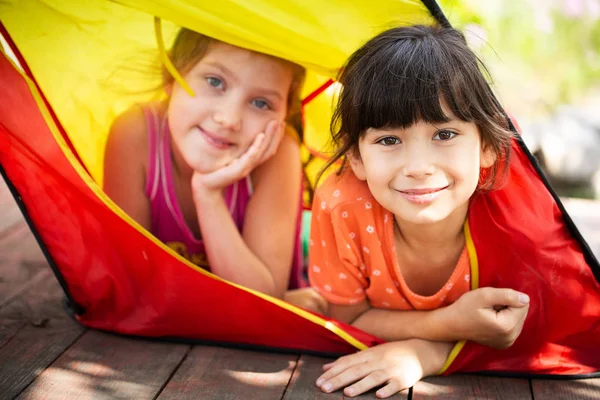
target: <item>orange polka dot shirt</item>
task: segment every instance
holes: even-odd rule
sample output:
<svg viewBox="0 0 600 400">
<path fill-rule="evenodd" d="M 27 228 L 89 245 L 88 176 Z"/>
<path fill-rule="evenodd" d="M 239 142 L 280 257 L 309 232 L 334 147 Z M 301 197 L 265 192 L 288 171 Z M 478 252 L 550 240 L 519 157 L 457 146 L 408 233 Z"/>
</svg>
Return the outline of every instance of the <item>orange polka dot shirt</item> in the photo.
<svg viewBox="0 0 600 400">
<path fill-rule="evenodd" d="M 404 281 L 397 261 L 394 238 L 394 215 L 377 203 L 364 181 L 361 181 L 348 169 L 341 176 L 331 175 L 317 190 L 314 197 L 309 252 L 309 279 L 311 284 L 329 303 L 341 305 L 351 305 L 360 303 L 367 299 L 373 308 L 404 310 L 431 310 L 451 304 L 470 289 L 470 265 L 466 247 L 463 251 L 453 273 L 444 286 L 432 296 L 422 296 L 412 291 Z"/>
</svg>

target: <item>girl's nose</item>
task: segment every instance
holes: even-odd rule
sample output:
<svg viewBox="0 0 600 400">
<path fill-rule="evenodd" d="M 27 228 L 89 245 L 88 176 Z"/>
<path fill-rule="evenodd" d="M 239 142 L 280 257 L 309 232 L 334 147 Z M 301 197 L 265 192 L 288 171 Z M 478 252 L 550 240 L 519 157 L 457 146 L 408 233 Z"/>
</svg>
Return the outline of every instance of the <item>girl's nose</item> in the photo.
<svg viewBox="0 0 600 400">
<path fill-rule="evenodd" d="M 223 128 L 228 129 L 235 131 L 239 130 L 241 127 L 241 114 L 240 107 L 233 104 L 228 104 L 225 102 L 215 109 L 213 116 L 213 120 Z"/>
<path fill-rule="evenodd" d="M 422 148 L 406 149 L 402 168 L 402 172 L 405 176 L 417 179 L 422 179 L 433 174 L 434 170 L 434 165 L 428 153 L 427 149 L 420 147 Z"/>
</svg>

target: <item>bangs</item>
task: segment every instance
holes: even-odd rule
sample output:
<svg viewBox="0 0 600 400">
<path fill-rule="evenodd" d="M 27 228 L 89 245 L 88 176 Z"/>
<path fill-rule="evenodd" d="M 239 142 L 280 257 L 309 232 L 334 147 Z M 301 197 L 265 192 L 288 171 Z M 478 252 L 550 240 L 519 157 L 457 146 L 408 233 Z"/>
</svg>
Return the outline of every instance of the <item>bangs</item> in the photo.
<svg viewBox="0 0 600 400">
<path fill-rule="evenodd" d="M 432 124 L 447 122 L 454 117 L 467 122 L 475 120 L 482 105 L 478 104 L 482 98 L 478 95 L 487 83 L 483 77 L 478 83 L 470 77 L 480 75 L 476 56 L 466 57 L 464 53 L 459 55 L 448 49 L 445 43 L 429 36 L 424 38 L 395 41 L 371 47 L 370 54 L 360 54 L 354 64 L 351 59 L 344 74 L 348 78 L 342 81 L 348 101 L 345 115 L 341 115 L 343 125 L 351 130 L 347 133 L 360 135 L 370 128 L 381 129 L 408 128 L 419 120 Z"/>
<path fill-rule="evenodd" d="M 477 126 L 482 143 L 496 154 L 496 161 L 488 174 L 490 185 L 495 182 L 499 159 L 507 164 L 510 155 L 512 135 L 506 116 L 486 80 L 491 76 L 480 59 L 468 48 L 464 35 L 455 29 L 438 26 L 415 25 L 408 27 L 396 27 L 383 32 L 367 42 L 350 57 L 339 78 L 342 87 L 331 121 L 332 143 L 337 149 L 323 171 L 342 158 L 342 165 L 338 172 L 343 171 L 349 152 L 357 150 L 361 138 L 368 129 L 407 129 L 419 121 L 434 125 L 456 120 L 473 123 Z"/>
</svg>

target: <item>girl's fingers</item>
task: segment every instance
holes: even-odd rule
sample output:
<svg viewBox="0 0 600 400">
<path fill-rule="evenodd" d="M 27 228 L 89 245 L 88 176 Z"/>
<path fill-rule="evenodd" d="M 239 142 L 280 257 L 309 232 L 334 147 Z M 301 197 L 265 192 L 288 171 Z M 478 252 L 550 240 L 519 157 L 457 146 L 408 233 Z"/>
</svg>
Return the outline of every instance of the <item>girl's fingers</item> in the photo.
<svg viewBox="0 0 600 400">
<path fill-rule="evenodd" d="M 366 363 L 362 363 L 360 364 L 354 365 L 337 374 L 320 385 L 321 390 L 329 393 L 337 390 L 348 385 L 352 384 L 368 375 L 372 372 L 372 367 Z"/>
<path fill-rule="evenodd" d="M 338 365 L 332 364 L 330 364 L 325 373 L 324 373 L 317 379 L 316 384 L 318 387 L 322 387 L 322 385 L 340 373 L 344 371 L 345 367 L 343 367 L 343 368 Z"/>
<path fill-rule="evenodd" d="M 202 181 L 205 186 L 209 188 L 219 188 L 227 186 L 231 180 L 232 172 L 232 163 L 225 168 L 221 168 L 215 171 L 208 174 L 203 175 Z M 237 168 L 234 165 L 233 168 Z M 237 162 L 238 160 L 233 161 Z"/>
<path fill-rule="evenodd" d="M 523 307 L 529 304 L 529 296 L 523 293 L 507 288 L 500 288 L 487 287 L 483 288 L 480 288 L 479 294 L 481 307 L 492 308 L 497 305 L 515 307 Z"/>
<path fill-rule="evenodd" d="M 265 130 L 266 139 L 265 148 L 263 152 L 260 157 L 261 163 L 272 157 L 276 152 L 283 137 L 285 130 L 285 122 L 270 121 Z"/>
<path fill-rule="evenodd" d="M 277 121 L 273 120 L 274 121 L 269 121 L 265 127 L 264 132 L 258 134 L 264 136 L 264 140 L 262 144 L 261 148 L 259 152 L 259 158 L 262 162 L 265 153 L 269 147 L 272 141 L 273 136 L 274 136 L 277 125 Z"/>
<path fill-rule="evenodd" d="M 379 398 L 386 398 L 391 396 L 402 390 L 407 389 L 401 385 L 399 381 L 392 379 L 388 384 L 381 388 L 382 389 L 377 390 L 376 395 Z"/>
<path fill-rule="evenodd" d="M 261 146 L 263 145 L 265 135 L 261 132 L 255 139 L 249 148 L 243 155 L 236 159 L 226 166 L 208 174 L 204 175 L 203 182 L 208 187 L 224 187 L 248 175 L 254 167 L 255 163 L 259 156 Z"/>
<path fill-rule="evenodd" d="M 363 364 L 367 362 L 371 359 L 371 353 L 369 348 L 368 350 L 360 351 L 356 353 L 350 354 L 339 358 L 333 362 L 324 365 L 322 370 L 326 371 L 321 375 L 317 381 L 317 386 L 320 386 L 318 382 L 323 382 L 328 380 L 340 374 L 346 370 L 354 366 L 359 364 Z"/>
<path fill-rule="evenodd" d="M 245 166 L 254 167 L 251 163 L 253 161 L 260 158 L 265 146 L 266 146 L 267 138 L 265 133 L 259 133 L 256 137 L 251 145 L 245 153 L 241 155 L 238 159 L 243 167 L 247 167 Z"/>
<path fill-rule="evenodd" d="M 378 369 L 370 373 L 362 379 L 354 384 L 344 389 L 344 394 L 348 396 L 356 396 L 366 392 L 375 387 L 380 386 L 385 383 L 389 380 L 388 374 L 382 369 Z"/>
<path fill-rule="evenodd" d="M 255 138 L 247 150 L 239 157 L 231 162 L 226 166 L 204 176 L 202 180 L 205 186 L 214 188 L 227 186 L 251 173 L 252 170 L 258 165 L 275 154 L 283 135 L 283 123 L 275 120 L 268 122 L 264 133 L 259 133 Z"/>
<path fill-rule="evenodd" d="M 260 157 L 261 151 L 265 141 L 265 134 L 260 133 L 256 138 L 248 150 L 241 156 L 237 159 L 233 160 L 228 166 L 222 169 L 230 174 L 232 179 L 237 180 L 249 174 L 255 167 Z"/>
<path fill-rule="evenodd" d="M 333 363 L 329 363 L 322 366 L 323 371 L 328 371 L 333 365 Z"/>
<path fill-rule="evenodd" d="M 360 362 L 358 355 L 362 353 L 356 353 L 350 355 L 344 356 L 331 363 L 324 365 L 323 368 L 325 372 L 317 379 L 316 384 L 319 387 L 325 382 L 342 373 L 347 369 Z"/>
</svg>

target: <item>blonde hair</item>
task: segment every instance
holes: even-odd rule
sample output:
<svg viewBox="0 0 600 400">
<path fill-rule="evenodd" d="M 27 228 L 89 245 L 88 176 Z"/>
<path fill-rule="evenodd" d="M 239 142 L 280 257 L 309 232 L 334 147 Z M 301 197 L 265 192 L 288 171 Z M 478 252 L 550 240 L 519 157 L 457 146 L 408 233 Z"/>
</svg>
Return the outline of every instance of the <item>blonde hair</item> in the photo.
<svg viewBox="0 0 600 400">
<path fill-rule="evenodd" d="M 205 56 L 210 46 L 222 42 L 183 27 L 178 33 L 169 53 L 169 57 L 173 65 L 183 77 Z M 301 112 L 301 103 L 300 94 L 304 81 L 306 72 L 304 68 L 296 64 L 286 60 L 269 56 L 278 61 L 290 66 L 292 69 L 292 81 L 288 95 L 287 106 L 286 122 L 290 122 L 297 119 Z M 164 86 L 168 86 L 174 82 L 174 78 L 164 66 L 162 68 L 162 81 Z"/>
</svg>

